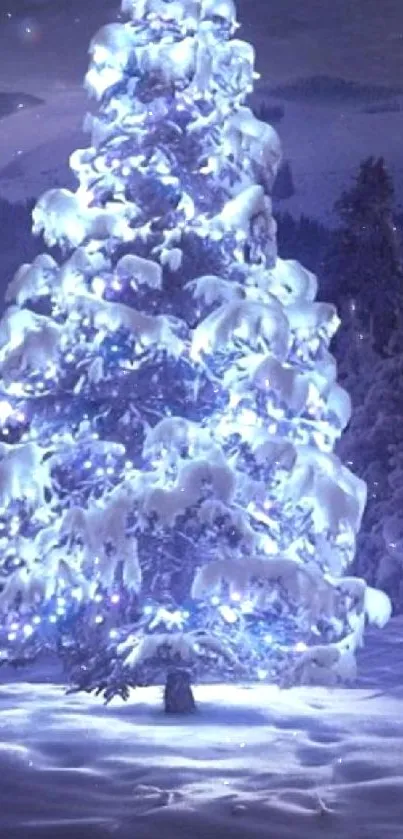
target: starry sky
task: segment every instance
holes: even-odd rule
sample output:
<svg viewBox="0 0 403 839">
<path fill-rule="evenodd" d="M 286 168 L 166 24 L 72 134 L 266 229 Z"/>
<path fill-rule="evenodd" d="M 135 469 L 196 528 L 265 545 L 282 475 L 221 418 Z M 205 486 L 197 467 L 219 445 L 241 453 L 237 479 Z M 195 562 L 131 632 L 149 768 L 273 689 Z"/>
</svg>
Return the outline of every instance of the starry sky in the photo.
<svg viewBox="0 0 403 839">
<path fill-rule="evenodd" d="M 238 0 L 239 18 L 243 25 L 240 35 L 253 42 L 258 50 L 258 65 L 264 61 L 264 71 L 274 83 L 281 83 L 300 76 L 323 74 L 376 84 L 397 84 L 402 77 L 403 59 L 403 0 L 283 0 Z M 81 81 L 86 68 L 88 43 L 95 30 L 104 23 L 116 19 L 120 4 L 114 0 L 2 0 L 0 12 L 0 53 L 1 85 L 34 93 L 41 87 L 46 89 L 58 85 L 75 85 Z"/>
</svg>

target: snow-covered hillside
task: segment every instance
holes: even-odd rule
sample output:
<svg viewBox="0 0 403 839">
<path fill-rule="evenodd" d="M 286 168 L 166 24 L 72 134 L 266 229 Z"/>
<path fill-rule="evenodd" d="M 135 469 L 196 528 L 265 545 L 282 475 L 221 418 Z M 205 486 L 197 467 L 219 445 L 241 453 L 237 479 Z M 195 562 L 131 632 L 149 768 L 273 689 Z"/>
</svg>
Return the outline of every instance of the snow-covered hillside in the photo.
<svg viewBox="0 0 403 839">
<path fill-rule="evenodd" d="M 390 110 L 383 110 L 382 98 L 378 106 L 366 107 L 361 103 L 335 106 L 332 101 L 319 103 L 286 101 L 273 96 L 268 86 L 262 86 L 261 91 L 254 98 L 254 103 L 258 109 L 263 102 L 283 103 L 284 117 L 277 127 L 280 133 L 285 157 L 291 162 L 296 194 L 278 205 L 298 215 L 302 213 L 329 221 L 332 205 L 343 187 L 353 175 L 361 160 L 372 154 L 385 156 L 394 176 L 399 200 L 403 201 L 403 157 L 401 149 L 401 137 L 403 133 L 403 97 L 394 97 Z M 38 196 L 44 190 L 56 184 L 68 186 L 74 183 L 68 167 L 69 154 L 76 148 L 87 144 L 87 138 L 81 131 L 82 120 L 89 105 L 85 92 L 79 87 L 60 87 L 46 93 L 46 101 L 42 104 L 31 106 L 27 104 L 0 120 L 0 194 L 12 201 Z"/>
<path fill-rule="evenodd" d="M 57 184 L 70 187 L 74 181 L 68 165 L 69 156 L 74 149 L 83 145 L 88 145 L 88 140 L 82 133 L 81 128 L 83 117 L 88 107 L 88 101 L 84 91 L 79 88 L 61 88 L 47 93 L 47 99 L 43 104 L 36 107 L 24 107 L 0 121 L 0 195 L 12 201 L 18 201 L 38 196 L 46 189 Z"/>
<path fill-rule="evenodd" d="M 384 156 L 394 176 L 399 200 L 403 202 L 403 156 L 401 140 L 403 133 L 403 96 L 376 98 L 372 107 L 359 100 L 334 103 L 330 97 L 328 101 L 296 101 L 297 93 L 291 101 L 272 96 L 270 85 L 263 84 L 253 100 L 258 109 L 263 102 L 284 105 L 284 117 L 276 127 L 281 137 L 284 155 L 291 163 L 296 192 L 293 197 L 279 203 L 277 208 L 286 209 L 297 215 L 302 213 L 330 222 L 333 203 L 355 172 L 363 159 L 371 154 Z M 0 120 L 0 195 L 14 201 L 38 196 L 46 189 L 57 184 L 68 186 L 74 183 L 68 167 L 69 154 L 77 147 L 88 145 L 87 137 L 81 132 L 82 120 L 90 104 L 81 86 L 60 86 L 41 94 L 46 100 L 43 104 L 31 106 L 26 105 Z M 388 111 L 384 103 L 391 103 Z"/>
<path fill-rule="evenodd" d="M 332 209 L 335 201 L 357 173 L 359 164 L 370 155 L 384 157 L 394 180 L 398 202 L 403 204 L 403 155 L 401 139 L 403 135 L 403 96 L 382 100 L 371 108 L 360 103 L 335 106 L 332 102 L 317 104 L 301 101 L 284 102 L 284 118 L 278 127 L 285 157 L 291 162 L 296 195 L 281 204 L 281 209 L 286 209 L 295 215 L 304 214 L 331 224 L 333 220 Z M 386 105 L 390 101 L 390 110 L 386 110 Z"/>
<path fill-rule="evenodd" d="M 23 673 L 20 681 L 7 683 L 11 674 L 3 672 L 5 683 L 0 689 L 0 835 L 12 839 L 147 839 L 220 839 L 224 833 L 230 839 L 388 839 L 400 837 L 403 811 L 403 623 L 396 619 L 383 631 L 370 635 L 361 659 L 360 684 L 352 689 L 297 688 L 282 692 L 275 688 L 218 686 L 197 688 L 198 713 L 188 718 L 169 718 L 162 714 L 159 689 L 140 689 L 126 705 L 118 702 L 106 708 L 99 700 L 81 695 L 66 697 L 51 668 Z"/>
<path fill-rule="evenodd" d="M 330 9 L 328 5 L 318 8 L 316 0 L 308 0 L 297 9 L 293 0 L 254 1 L 252 12 L 249 0 L 239 0 L 240 36 L 252 41 L 256 48 L 258 69 L 262 75 L 255 100 L 284 104 L 285 116 L 278 126 L 286 158 L 290 160 L 296 189 L 296 195 L 282 204 L 280 208 L 329 220 L 333 202 L 354 173 L 362 159 L 371 154 L 384 156 L 395 177 L 399 201 L 403 201 L 403 153 L 401 149 L 403 130 L 403 88 L 400 84 L 401 41 L 398 34 L 403 27 L 401 5 L 395 0 L 387 0 L 381 5 L 378 0 L 357 0 L 352 9 L 350 0 L 343 0 Z M 45 101 L 37 106 L 25 100 L 21 109 L 12 99 L 17 112 L 0 119 L 0 194 L 13 200 L 39 195 L 43 190 L 57 183 L 70 184 L 67 162 L 70 151 L 88 141 L 81 134 L 82 119 L 89 104 L 81 85 L 86 66 L 89 39 L 100 25 L 117 17 L 119 0 L 86 0 L 85 9 L 79 0 L 14 0 L 15 13 L 10 20 L 0 12 L 0 47 L 1 91 L 13 95 L 18 91 Z M 318 93 L 318 79 L 327 81 Z"/>
</svg>

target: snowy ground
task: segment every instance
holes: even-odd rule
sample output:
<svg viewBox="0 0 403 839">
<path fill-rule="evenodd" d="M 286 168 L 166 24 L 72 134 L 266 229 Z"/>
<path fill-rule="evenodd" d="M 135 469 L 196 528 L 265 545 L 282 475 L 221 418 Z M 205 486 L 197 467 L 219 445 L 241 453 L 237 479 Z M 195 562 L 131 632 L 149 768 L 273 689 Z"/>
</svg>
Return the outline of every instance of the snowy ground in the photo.
<svg viewBox="0 0 403 839">
<path fill-rule="evenodd" d="M 158 689 L 139 690 L 129 703 L 104 707 L 99 700 L 78 696 L 65 697 L 63 689 L 54 683 L 52 670 L 36 675 L 37 683 L 11 682 L 0 688 L 0 836 L 9 839 L 141 839 L 222 839 L 223 832 L 230 839 L 390 839 L 402 837 L 403 803 L 403 621 L 396 620 L 380 633 L 370 635 L 362 657 L 359 684 L 355 690 L 297 689 L 284 692 L 269 687 L 200 687 L 197 691 L 199 710 L 194 717 L 177 720 L 163 716 Z"/>
</svg>

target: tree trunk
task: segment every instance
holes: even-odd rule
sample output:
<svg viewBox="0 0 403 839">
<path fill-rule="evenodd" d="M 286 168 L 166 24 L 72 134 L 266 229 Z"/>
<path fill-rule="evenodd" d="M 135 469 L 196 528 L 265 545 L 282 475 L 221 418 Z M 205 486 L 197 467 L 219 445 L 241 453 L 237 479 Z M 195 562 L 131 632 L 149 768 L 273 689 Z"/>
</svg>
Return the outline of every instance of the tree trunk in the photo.
<svg viewBox="0 0 403 839">
<path fill-rule="evenodd" d="M 164 705 L 166 713 L 186 714 L 195 711 L 196 706 L 191 688 L 189 671 L 177 669 L 168 673 L 164 694 Z"/>
</svg>

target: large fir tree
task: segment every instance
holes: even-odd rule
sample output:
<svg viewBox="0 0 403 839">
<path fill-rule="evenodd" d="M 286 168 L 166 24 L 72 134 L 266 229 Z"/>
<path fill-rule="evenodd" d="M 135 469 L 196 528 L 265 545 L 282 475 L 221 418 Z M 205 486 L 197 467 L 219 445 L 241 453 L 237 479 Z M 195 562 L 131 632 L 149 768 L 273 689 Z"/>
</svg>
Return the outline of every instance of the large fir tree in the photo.
<svg viewBox="0 0 403 839">
<path fill-rule="evenodd" d="M 2 379 L 0 484 L 2 659 L 22 662 L 49 648 L 61 654 L 74 687 L 126 696 L 130 686 L 165 682 L 168 710 L 191 708 L 190 682 L 194 679 L 332 683 L 354 676 L 354 651 L 361 642 L 366 616 L 382 625 L 389 615 L 389 601 L 362 581 L 347 576 L 365 503 L 366 487 L 333 454 L 334 445 L 349 419 L 349 398 L 336 382 L 335 362 L 327 347 L 339 323 L 334 307 L 315 302 L 317 279 L 297 263 L 278 258 L 269 196 L 281 154 L 274 129 L 256 119 L 244 103 L 254 84 L 253 47 L 234 36 L 237 28 L 233 0 L 123 0 L 122 10 L 129 20 L 103 27 L 93 39 L 86 85 L 99 110 L 86 119 L 91 145 L 72 154 L 71 165 L 79 180 L 76 192 L 56 188 L 42 195 L 34 210 L 34 231 L 65 252 L 60 265 L 46 253 L 20 268 L 8 291 L 9 308 L 0 326 L 0 367 Z"/>
</svg>

